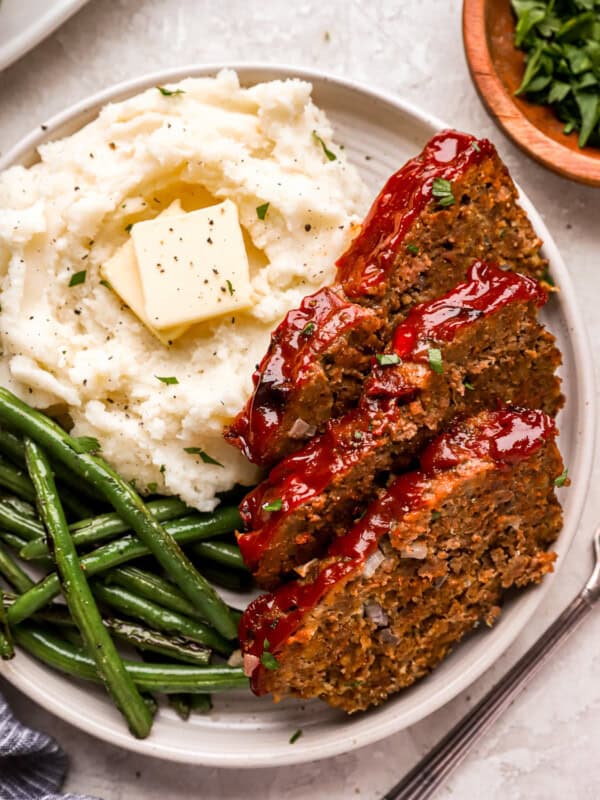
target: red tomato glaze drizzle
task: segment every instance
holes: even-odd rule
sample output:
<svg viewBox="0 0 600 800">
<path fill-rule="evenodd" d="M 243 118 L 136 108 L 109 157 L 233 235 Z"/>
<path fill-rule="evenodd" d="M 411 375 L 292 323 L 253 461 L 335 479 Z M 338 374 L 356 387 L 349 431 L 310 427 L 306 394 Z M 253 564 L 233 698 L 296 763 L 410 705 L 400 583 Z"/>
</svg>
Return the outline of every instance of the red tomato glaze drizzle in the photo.
<svg viewBox="0 0 600 800">
<path fill-rule="evenodd" d="M 239 547 L 248 566 L 253 569 L 268 546 L 273 532 L 284 516 L 323 491 L 337 475 L 362 458 L 365 451 L 375 446 L 387 426 L 398 414 L 397 400 L 407 401 L 414 395 L 415 386 L 407 382 L 401 367 L 379 367 L 375 362 L 372 374 L 365 383 L 364 395 L 358 407 L 341 418 L 330 421 L 324 432 L 310 441 L 300 450 L 284 459 L 272 469 L 268 478 L 247 495 L 240 508 L 248 533 L 239 536 Z M 497 311 L 512 302 L 532 302 L 541 306 L 547 299 L 546 293 L 535 280 L 515 273 L 504 271 L 492 264 L 477 261 L 470 268 L 467 280 L 439 299 L 415 307 L 405 321 L 399 324 L 394 335 L 394 351 L 406 361 L 427 360 L 427 345 L 433 342 L 451 341 L 459 329 Z M 273 503 L 281 507 L 273 510 Z"/>
<path fill-rule="evenodd" d="M 468 270 L 465 282 L 459 284 L 441 298 L 415 306 L 404 320 L 394 330 L 392 349 L 399 357 L 417 360 L 424 355 L 430 341 L 443 342 L 452 341 L 460 329 L 480 318 L 491 314 L 514 301 L 531 302 L 540 308 L 547 300 L 547 293 L 536 280 L 513 272 L 503 270 L 491 262 L 475 261 Z"/>
<path fill-rule="evenodd" d="M 490 460 L 503 470 L 533 455 L 547 439 L 556 436 L 555 421 L 539 410 L 502 410 L 481 415 L 476 426 L 459 423 L 433 441 L 420 456 L 421 469 L 398 477 L 377 500 L 372 503 L 364 517 L 344 536 L 333 541 L 328 552 L 328 562 L 310 582 L 293 581 L 257 598 L 245 611 L 240 622 L 239 635 L 253 691 L 259 695 L 266 691 L 263 685 L 264 667 L 261 661 L 265 649 L 275 656 L 279 649 L 296 633 L 304 618 L 334 586 L 362 568 L 366 560 L 376 550 L 379 540 L 406 514 L 423 506 L 422 490 L 433 476 L 472 458 Z"/>
<path fill-rule="evenodd" d="M 437 178 L 452 182 L 460 178 L 471 167 L 496 154 L 495 147 L 486 139 L 477 139 L 470 135 L 453 130 L 445 130 L 433 137 L 420 155 L 407 162 L 398 172 L 391 176 L 376 199 L 362 226 L 361 231 L 337 262 L 338 278 L 349 298 L 356 298 L 377 291 L 395 266 L 399 249 L 413 223 L 432 199 L 433 182 Z"/>
<path fill-rule="evenodd" d="M 336 290 L 326 287 L 303 299 L 298 309 L 290 311 L 272 335 L 269 349 L 253 375 L 254 391 L 247 404 L 230 427 L 226 438 L 241 449 L 248 459 L 258 464 L 268 463 L 271 459 L 271 445 L 279 430 L 290 393 L 297 390 L 309 377 L 318 356 L 347 331 L 374 317 L 373 312 L 368 309 L 349 302 Z"/>
</svg>

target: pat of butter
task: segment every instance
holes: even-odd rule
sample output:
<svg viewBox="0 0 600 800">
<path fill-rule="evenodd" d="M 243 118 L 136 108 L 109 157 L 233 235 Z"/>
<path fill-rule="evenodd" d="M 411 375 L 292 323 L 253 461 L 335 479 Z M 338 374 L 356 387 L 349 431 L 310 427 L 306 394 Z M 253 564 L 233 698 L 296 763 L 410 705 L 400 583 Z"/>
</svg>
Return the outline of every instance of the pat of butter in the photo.
<svg viewBox="0 0 600 800">
<path fill-rule="evenodd" d="M 196 322 L 248 307 L 252 304 L 252 292 L 249 277 L 248 261 L 236 207 L 231 201 L 227 200 L 220 204 L 181 215 L 171 219 L 159 218 L 138 223 L 131 230 L 146 307 L 146 313 L 153 327 L 159 329 Z"/>
<path fill-rule="evenodd" d="M 188 329 L 190 325 L 181 325 L 163 329 L 159 331 L 153 327 L 146 312 L 144 297 L 140 280 L 133 242 L 130 238 L 100 269 L 103 278 L 108 281 L 113 289 L 129 307 L 156 338 L 160 340 L 163 344 L 167 344 L 180 336 Z M 180 204 L 177 200 L 161 213 L 160 217 L 165 218 L 184 215 Z"/>
</svg>

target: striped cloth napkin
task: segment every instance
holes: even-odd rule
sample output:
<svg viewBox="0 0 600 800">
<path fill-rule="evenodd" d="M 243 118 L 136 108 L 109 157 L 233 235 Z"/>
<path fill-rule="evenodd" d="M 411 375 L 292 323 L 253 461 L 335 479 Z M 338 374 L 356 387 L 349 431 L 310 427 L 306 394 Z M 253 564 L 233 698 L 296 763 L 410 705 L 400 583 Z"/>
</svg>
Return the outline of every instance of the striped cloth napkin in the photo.
<svg viewBox="0 0 600 800">
<path fill-rule="evenodd" d="M 46 735 L 27 728 L 19 723 L 12 714 L 4 698 L 0 694 L 0 800 L 94 800 L 94 798 L 73 795 L 56 794 L 60 789 L 66 776 L 68 765 L 67 756 L 57 743 Z"/>
</svg>

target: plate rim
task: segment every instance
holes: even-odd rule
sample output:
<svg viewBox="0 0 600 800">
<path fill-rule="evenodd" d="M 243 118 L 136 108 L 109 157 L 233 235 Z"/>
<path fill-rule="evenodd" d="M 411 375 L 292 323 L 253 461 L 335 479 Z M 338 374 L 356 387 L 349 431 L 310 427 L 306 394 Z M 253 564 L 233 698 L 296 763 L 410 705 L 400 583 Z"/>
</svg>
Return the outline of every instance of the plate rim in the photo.
<svg viewBox="0 0 600 800">
<path fill-rule="evenodd" d="M 506 623 L 493 648 L 467 665 L 460 675 L 418 706 L 403 713 L 402 719 L 373 720 L 354 733 L 352 724 L 342 728 L 324 744 L 304 738 L 283 754 L 272 755 L 258 748 L 246 757 L 233 753 L 184 749 L 133 738 L 125 729 L 116 732 L 87 717 L 84 710 L 75 713 L 57 706 L 38 684 L 34 684 L 10 666 L 11 662 L 0 663 L 0 674 L 42 707 L 71 724 L 107 742 L 141 754 L 182 763 L 230 768 L 260 768 L 297 764 L 332 757 L 369 745 L 408 727 L 439 709 L 478 679 L 508 648 L 526 626 L 558 575 L 579 525 L 591 476 L 596 429 L 595 398 L 592 369 L 576 369 L 574 379 L 577 395 L 577 422 L 586 433 L 577 452 L 577 469 L 580 477 L 570 489 L 571 507 L 569 522 L 561 532 L 566 549 L 557 569 L 532 591 L 522 597 L 518 615 Z M 0 171 L 18 162 L 35 147 L 52 139 L 54 131 L 110 102 L 116 102 L 154 85 L 177 81 L 187 77 L 210 76 L 222 69 L 236 70 L 243 84 L 245 73 L 262 73 L 261 81 L 295 77 L 314 83 L 323 81 L 376 99 L 410 116 L 433 130 L 450 127 L 435 116 L 386 90 L 374 89 L 362 82 L 340 77 L 325 71 L 280 63 L 238 61 L 187 65 L 153 72 L 125 80 L 97 92 L 69 106 L 26 134 L 0 160 Z M 544 252 L 558 275 L 563 299 L 561 310 L 566 322 L 575 365 L 592 364 L 590 345 L 569 273 L 556 244 L 538 212 L 524 192 L 519 189 L 521 202 L 544 241 Z"/>
<path fill-rule="evenodd" d="M 4 45 L 0 46 L 0 73 L 8 68 L 34 48 L 54 32 L 65 22 L 86 4 L 89 0 L 61 0 L 55 7 L 47 10 L 35 23 L 28 26 L 10 38 Z"/>
</svg>

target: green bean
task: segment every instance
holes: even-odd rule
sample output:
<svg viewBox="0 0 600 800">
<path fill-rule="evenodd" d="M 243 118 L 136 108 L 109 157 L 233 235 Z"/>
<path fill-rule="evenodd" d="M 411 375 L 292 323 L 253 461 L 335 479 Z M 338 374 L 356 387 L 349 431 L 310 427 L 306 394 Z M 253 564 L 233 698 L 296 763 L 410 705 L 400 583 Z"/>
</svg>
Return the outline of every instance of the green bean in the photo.
<svg viewBox="0 0 600 800">
<path fill-rule="evenodd" d="M 110 512 L 88 520 L 83 520 L 71 526 L 73 533 L 92 532 L 97 538 L 90 538 L 88 542 L 94 542 L 104 537 L 116 535 L 125 532 L 129 529 L 127 525 L 116 512 Z M 146 506 L 151 515 L 158 521 L 165 521 L 179 518 L 190 513 L 191 509 L 181 500 L 175 497 L 167 497 L 147 502 Z"/>
<path fill-rule="evenodd" d="M 167 580 L 134 566 L 125 566 L 111 570 L 106 577 L 106 584 L 116 584 L 156 603 L 164 607 L 195 619 L 199 618 L 205 620 L 185 597 Z"/>
<path fill-rule="evenodd" d="M 114 636 L 132 645 L 141 651 L 153 652 L 173 659 L 180 662 L 194 664 L 205 665 L 210 662 L 211 652 L 209 648 L 196 642 L 180 636 L 168 636 L 164 634 L 137 624 L 133 622 L 111 617 L 103 619 L 105 624 Z"/>
<path fill-rule="evenodd" d="M 38 622 L 48 623 L 55 626 L 77 630 L 74 622 L 69 612 L 67 607 L 61 604 L 51 604 L 51 605 L 37 612 L 33 615 L 32 619 Z M 4 591 L 4 608 L 7 609 L 15 602 L 17 595 L 10 592 Z"/>
<path fill-rule="evenodd" d="M 242 616 L 244 612 L 236 608 L 232 608 L 232 615 L 234 618 L 238 627 Z"/>
<path fill-rule="evenodd" d="M 125 660 L 124 664 L 128 672 L 140 690 L 153 692 L 206 694 L 231 689 L 248 687 L 248 681 L 241 668 L 223 665 L 199 666 L 172 664 L 143 663 Z M 18 626 L 14 630 L 14 640 L 25 650 L 49 666 L 78 678 L 94 681 L 98 680 L 93 660 L 82 650 L 36 626 L 27 624 Z"/>
<path fill-rule="evenodd" d="M 14 550 L 18 552 L 28 543 L 26 541 L 16 534 L 11 533 L 6 531 L 0 531 L 0 539 L 10 546 Z"/>
<path fill-rule="evenodd" d="M 0 452 L 11 460 L 18 466 L 25 466 L 25 450 L 22 440 L 10 432 L 0 429 Z"/>
<path fill-rule="evenodd" d="M 92 656 L 97 672 L 114 702 L 125 718 L 133 734 L 141 738 L 149 734 L 152 722 L 152 718 L 131 677 L 127 672 L 102 620 L 75 550 L 56 488 L 52 471 L 46 455 L 35 442 L 27 438 L 24 443 L 28 470 L 36 490 L 38 509 L 53 544 L 54 559 L 61 578 L 62 589 L 70 612 L 84 640 L 88 653 Z"/>
<path fill-rule="evenodd" d="M 18 497 L 23 500 L 30 501 L 35 501 L 35 492 L 32 484 L 29 478 L 24 472 L 8 462 L 4 458 L 0 457 L 0 485 L 14 493 Z"/>
<path fill-rule="evenodd" d="M 1 502 L 5 503 L 21 515 L 26 517 L 36 519 L 37 517 L 37 512 L 33 504 L 26 501 L 24 501 L 17 497 L 12 495 L 3 495 L 5 496 L 0 496 Z"/>
<path fill-rule="evenodd" d="M 14 657 L 14 648 L 7 636 L 0 630 L 0 659 L 4 660 L 8 660 Z"/>
<path fill-rule="evenodd" d="M 125 536 L 99 548 L 81 558 L 81 567 L 89 577 L 127 562 L 150 554 L 149 549 L 132 536 Z M 237 508 L 226 507 L 213 512 L 210 520 L 196 521 L 175 521 L 165 524 L 171 527 L 173 537 L 180 544 L 188 544 L 228 532 L 236 526 L 239 515 Z M 60 591 L 60 583 L 56 573 L 50 573 L 32 589 L 19 597 L 7 613 L 10 625 L 20 623 L 52 600 Z"/>
<path fill-rule="evenodd" d="M 152 694 L 144 692 L 145 693 L 141 693 L 142 698 L 153 719 L 158 712 L 159 708 L 158 702 Z"/>
<path fill-rule="evenodd" d="M 38 519 L 26 515 L 17 510 L 14 505 L 3 498 L 0 502 L 0 527 L 29 541 L 40 539 L 45 537 L 45 531 L 43 526 Z"/>
<path fill-rule="evenodd" d="M 27 575 L 5 547 L 0 544 L 0 573 L 17 592 L 22 593 L 26 592 L 35 585 L 33 580 Z"/>
<path fill-rule="evenodd" d="M 102 494 L 84 482 L 80 481 L 69 469 L 65 468 L 61 463 L 52 465 L 53 472 L 58 480 L 65 486 L 70 488 L 79 494 L 83 494 L 89 499 L 98 501 L 99 500 L 105 500 Z M 18 437 L 6 430 L 0 429 L 0 451 L 18 466 L 25 467 L 25 451 L 23 442 Z"/>
<path fill-rule="evenodd" d="M 11 634 L 7 624 L 4 603 L 4 593 L 0 588 L 0 658 L 3 660 L 8 660 L 14 656 L 14 650 L 11 637 Z"/>
<path fill-rule="evenodd" d="M 212 582 L 231 591 L 244 593 L 252 587 L 252 582 L 249 574 L 239 571 L 234 571 L 225 569 L 220 566 L 203 564 L 202 571 L 205 577 Z"/>
<path fill-rule="evenodd" d="M 194 694 L 190 696 L 190 701 L 191 711 L 194 713 L 207 714 L 212 708 L 212 701 L 209 694 Z"/>
<path fill-rule="evenodd" d="M 191 711 L 190 695 L 184 694 L 173 694 L 168 696 L 168 704 L 177 714 L 183 721 L 188 721 Z"/>
<path fill-rule="evenodd" d="M 150 514 L 143 500 L 127 482 L 102 459 L 87 452 L 77 452 L 83 449 L 80 442 L 67 434 L 58 424 L 21 401 L 3 386 L 0 390 L 0 421 L 30 438 L 45 449 L 49 455 L 98 488 L 149 549 L 166 572 L 186 596 L 226 638 L 236 638 L 236 629 L 227 606 L 210 584 L 198 572 L 176 542 Z"/>
<path fill-rule="evenodd" d="M 202 558 L 206 558 L 226 566 L 246 572 L 248 571 L 241 554 L 239 547 L 235 544 L 223 542 L 201 542 L 196 544 L 191 548 L 191 552 Z"/>
<path fill-rule="evenodd" d="M 20 499 L 26 501 L 35 501 L 35 494 L 33 486 L 27 475 L 22 470 L 10 463 L 0 456 L 0 485 L 14 493 Z M 83 503 L 71 492 L 64 487 L 61 491 L 61 498 L 69 510 L 77 516 L 88 516 L 91 512 L 88 506 Z"/>
<path fill-rule="evenodd" d="M 110 586 L 100 583 L 95 583 L 92 588 L 94 594 L 98 600 L 124 614 L 146 623 L 157 630 L 184 636 L 192 640 L 205 645 L 224 655 L 229 655 L 233 649 L 233 645 L 215 630 L 202 623 L 162 607 L 119 586 Z"/>
<path fill-rule="evenodd" d="M 37 622 L 46 623 L 63 628 L 70 628 L 74 631 L 77 631 L 75 623 L 69 612 L 67 607 L 60 604 L 53 604 L 41 610 L 34 615 L 33 619 Z"/>
<path fill-rule="evenodd" d="M 128 531 L 128 526 L 116 513 L 112 512 L 87 519 L 83 519 L 70 525 L 73 541 L 77 548 L 115 537 L 119 534 Z M 165 521 L 180 518 L 189 509 L 179 498 L 164 498 L 164 499 L 148 502 L 147 507 L 151 514 L 159 521 Z M 36 558 L 49 552 L 44 538 L 38 538 L 25 548 L 22 556 L 27 560 Z"/>
</svg>

